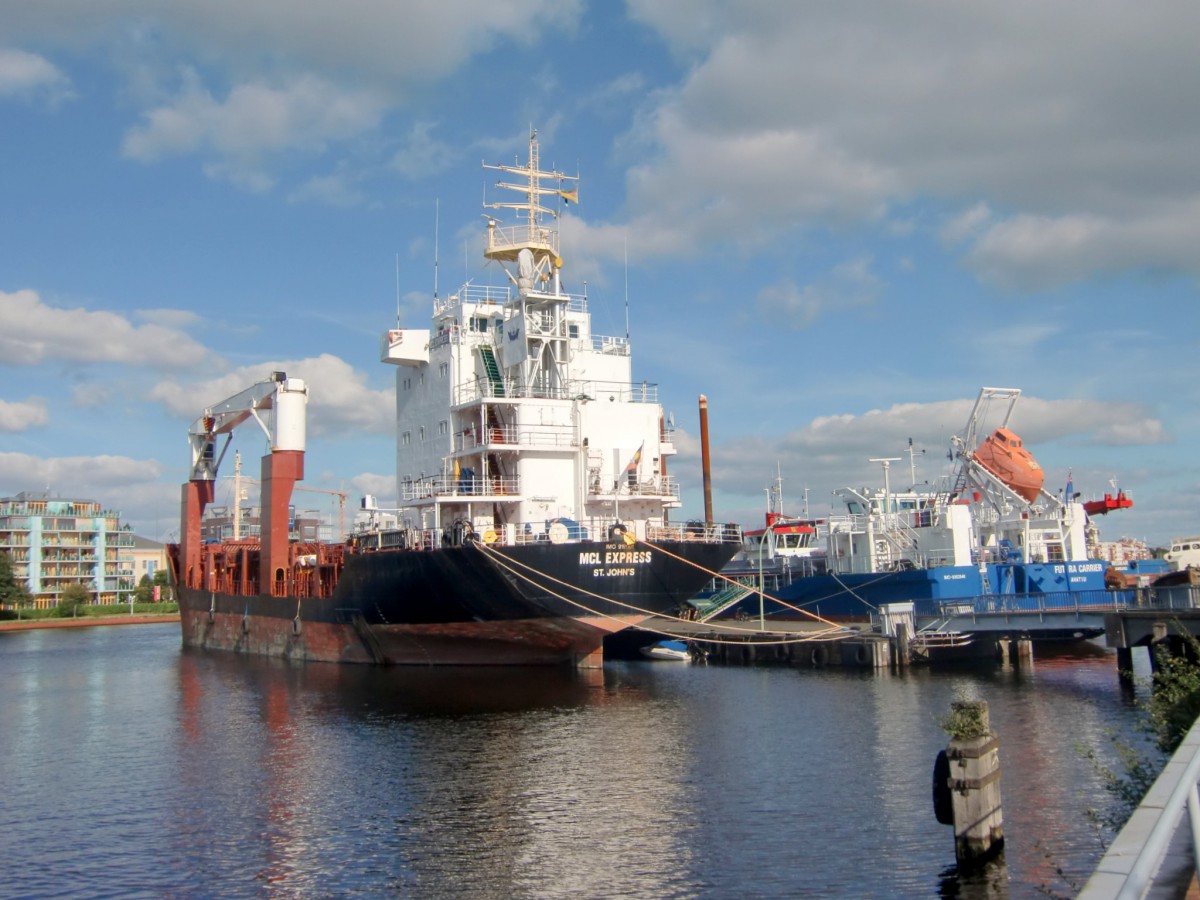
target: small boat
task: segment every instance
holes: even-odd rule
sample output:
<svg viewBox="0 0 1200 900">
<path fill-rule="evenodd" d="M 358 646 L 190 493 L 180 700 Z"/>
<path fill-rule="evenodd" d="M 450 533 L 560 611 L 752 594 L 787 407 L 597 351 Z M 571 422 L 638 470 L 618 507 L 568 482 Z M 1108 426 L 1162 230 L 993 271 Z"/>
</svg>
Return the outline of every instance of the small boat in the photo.
<svg viewBox="0 0 1200 900">
<path fill-rule="evenodd" d="M 1030 503 L 1036 502 L 1044 481 L 1044 473 L 1041 467 L 1024 446 L 1020 437 L 1007 428 L 998 428 L 985 439 L 974 452 L 974 461 L 998 478 L 1013 491 Z"/>
<path fill-rule="evenodd" d="M 1192 567 L 1200 567 L 1200 535 L 1172 539 L 1170 550 L 1164 555 L 1172 571 L 1182 571 Z"/>
<path fill-rule="evenodd" d="M 690 656 L 686 642 L 675 640 L 662 640 L 645 647 L 641 648 L 642 655 L 651 660 L 660 661 L 677 661 L 686 662 L 690 660 Z"/>
</svg>

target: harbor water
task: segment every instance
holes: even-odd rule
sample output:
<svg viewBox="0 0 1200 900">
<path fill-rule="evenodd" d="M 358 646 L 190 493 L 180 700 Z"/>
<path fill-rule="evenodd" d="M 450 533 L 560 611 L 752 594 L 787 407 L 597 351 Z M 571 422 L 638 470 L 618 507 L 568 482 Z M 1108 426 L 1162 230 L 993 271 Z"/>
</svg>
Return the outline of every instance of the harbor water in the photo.
<svg viewBox="0 0 1200 900">
<path fill-rule="evenodd" d="M 1105 838 L 1085 813 L 1109 802 L 1086 747 L 1112 760 L 1112 734 L 1136 734 L 1135 696 L 1118 684 L 1113 654 L 1092 643 L 1038 655 L 1030 669 L 994 666 L 902 672 L 706 666 L 667 662 L 612 662 L 601 671 L 388 669 L 285 662 L 182 650 L 177 624 L 0 633 L 0 852 L 2 897 L 769 897 L 1072 897 L 1103 853 Z M 975 873 L 956 870 L 952 830 L 935 822 L 931 798 L 932 761 L 947 739 L 937 723 L 955 699 L 987 699 L 1000 746 L 1006 848 L 1003 858 Z"/>
</svg>

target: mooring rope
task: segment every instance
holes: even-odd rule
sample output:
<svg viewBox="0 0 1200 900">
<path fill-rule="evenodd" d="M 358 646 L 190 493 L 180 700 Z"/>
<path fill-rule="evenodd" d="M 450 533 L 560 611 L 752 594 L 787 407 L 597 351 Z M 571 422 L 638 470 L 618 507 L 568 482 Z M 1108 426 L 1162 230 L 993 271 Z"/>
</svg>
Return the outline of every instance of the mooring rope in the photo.
<svg viewBox="0 0 1200 900">
<path fill-rule="evenodd" d="M 744 587 L 748 586 L 719 572 L 715 572 L 687 558 L 669 551 L 657 544 L 635 538 L 635 543 L 643 543 L 655 550 L 685 563 L 706 573 L 715 578 Z M 778 604 L 789 609 L 807 616 L 816 621 L 836 629 L 844 627 L 808 610 L 793 605 L 763 591 L 752 589 L 753 593 L 760 594 Z"/>
<path fill-rule="evenodd" d="M 493 563 L 550 595 L 590 614 L 626 625 L 621 617 L 592 608 L 548 587 L 518 569 L 523 569 L 549 581 L 602 601 L 622 607 L 650 619 L 668 622 L 682 622 L 679 618 L 642 608 L 626 602 L 598 594 L 578 585 L 572 584 L 504 554 L 497 548 L 482 542 L 471 542 L 476 548 L 488 552 Z M 755 641 L 756 646 L 780 645 L 811 642 L 841 632 L 847 637 L 854 633 L 845 627 L 802 610 L 798 610 L 830 627 L 793 638 Z M 669 631 L 655 627 L 644 629 L 671 636 L 705 643 L 743 645 L 746 641 L 727 641 L 716 638 Z M 738 626 L 703 623 L 707 628 L 731 634 L 754 635 L 764 633 L 755 629 Z M 726 578 L 650 542 L 643 542 L 653 549 L 683 561 L 717 577 Z"/>
</svg>

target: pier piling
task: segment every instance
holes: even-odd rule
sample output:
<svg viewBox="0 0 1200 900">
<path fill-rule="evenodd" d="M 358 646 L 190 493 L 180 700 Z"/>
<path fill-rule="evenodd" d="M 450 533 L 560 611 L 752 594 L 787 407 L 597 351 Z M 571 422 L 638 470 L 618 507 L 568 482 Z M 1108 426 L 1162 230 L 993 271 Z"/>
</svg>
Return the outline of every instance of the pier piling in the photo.
<svg viewBox="0 0 1200 900">
<path fill-rule="evenodd" d="M 940 757 L 934 772 L 934 805 L 939 821 L 954 826 L 956 858 L 960 865 L 981 863 L 999 852 L 1003 845 L 1003 823 L 1000 788 L 1000 768 L 997 736 L 991 732 L 986 701 L 960 701 L 952 704 L 952 713 L 942 724 L 951 735 L 943 761 Z M 950 821 L 945 821 L 947 809 Z"/>
</svg>

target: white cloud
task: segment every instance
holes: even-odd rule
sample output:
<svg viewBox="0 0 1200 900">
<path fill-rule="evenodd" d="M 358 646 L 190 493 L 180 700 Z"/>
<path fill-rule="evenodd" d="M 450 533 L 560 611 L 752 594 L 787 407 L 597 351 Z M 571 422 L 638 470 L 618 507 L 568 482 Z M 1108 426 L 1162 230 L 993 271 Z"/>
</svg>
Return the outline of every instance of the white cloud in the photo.
<svg viewBox="0 0 1200 900">
<path fill-rule="evenodd" d="M 1179 202 L 1140 209 L 1134 217 L 1118 218 L 1094 214 L 1068 214 L 1056 216 L 1018 214 L 996 222 L 981 232 L 967 255 L 967 262 L 982 276 L 1001 284 L 1020 287 L 1052 286 L 1096 275 L 1112 274 L 1131 269 L 1145 268 L 1200 272 L 1195 255 L 1196 240 L 1200 237 L 1200 192 Z"/>
<path fill-rule="evenodd" d="M 154 481 L 161 475 L 162 468 L 157 461 L 114 455 L 42 458 L 20 453 L 0 452 L 0 493 L 47 489 L 65 496 L 100 499 L 95 495 L 117 488 Z"/>
<path fill-rule="evenodd" d="M 350 208 L 362 205 L 367 202 L 367 197 L 359 187 L 357 177 L 343 171 L 338 171 L 328 175 L 313 177 L 288 195 L 291 202 L 314 201 L 340 208 Z"/>
<path fill-rule="evenodd" d="M 82 363 L 122 363 L 155 368 L 173 369 L 198 363 L 206 357 L 208 351 L 189 336 L 173 328 L 155 324 L 136 326 L 123 316 L 110 312 L 59 308 L 45 305 L 33 290 L 20 290 L 12 293 L 0 292 L 0 359 L 6 365 L 34 365 L 49 360 Z"/>
<path fill-rule="evenodd" d="M 314 70 L 363 73 L 404 85 L 453 72 L 469 57 L 507 41 L 522 47 L 537 43 L 548 31 L 572 31 L 583 13 L 583 0 L 414 0 L 400 4 L 390 0 L 343 0 L 337 4 L 315 3 L 298 4 L 292 0 L 257 0 L 253 3 L 221 3 L 217 14 L 211 0 L 123 0 L 118 4 L 101 4 L 91 0 L 58 0 L 54 3 L 9 3 L 5 9 L 5 30 L 10 36 L 54 40 L 70 46 L 113 42 L 115 34 L 144 54 L 157 47 L 163 55 L 181 59 L 193 54 L 219 58 L 235 69 L 271 56 L 272 60 L 305 60 Z"/>
<path fill-rule="evenodd" d="M 206 409 L 266 378 L 275 370 L 304 380 L 309 388 L 307 423 L 311 435 L 335 435 L 346 433 L 390 435 L 394 429 L 395 401 L 393 390 L 373 390 L 366 385 L 366 376 L 338 357 L 323 353 L 319 357 L 289 361 L 270 361 L 238 368 L 217 378 L 186 383 L 168 380 L 159 381 L 149 392 L 150 398 L 162 403 L 169 412 L 192 422 Z"/>
<path fill-rule="evenodd" d="M 358 494 L 375 496 L 381 506 L 396 500 L 396 475 L 381 475 L 370 473 L 363 473 L 351 479 L 351 485 Z"/>
<path fill-rule="evenodd" d="M 184 85 L 172 102 L 144 113 L 144 123 L 127 132 L 122 149 L 126 156 L 143 162 L 154 162 L 163 158 L 197 152 L 209 158 L 208 171 L 260 187 L 270 182 L 258 169 L 264 156 L 286 150 L 322 151 L 328 142 L 348 139 L 376 127 L 386 106 L 382 95 L 370 90 L 347 91 L 315 76 L 305 75 L 279 86 L 258 82 L 236 85 L 220 102 L 204 87 L 195 71 L 184 72 Z"/>
<path fill-rule="evenodd" d="M 757 323 L 768 327 L 781 326 L 801 330 L 811 325 L 822 315 L 851 308 L 871 305 L 880 290 L 881 282 L 870 270 L 871 260 L 864 257 L 841 264 L 820 284 L 809 284 L 799 288 L 789 279 L 783 279 L 760 290 L 756 299 Z"/>
<path fill-rule="evenodd" d="M 656 29 L 672 47 L 695 62 L 679 88 L 651 96 L 632 132 L 645 158 L 629 175 L 630 204 L 638 232 L 653 235 L 647 252 L 682 255 L 713 241 L 787 240 L 798 227 L 874 226 L 882 212 L 897 204 L 946 203 L 968 210 L 944 231 L 945 238 L 966 241 L 967 264 L 994 281 L 1033 287 L 1147 266 L 1200 273 L 1200 259 L 1191 251 L 1200 236 L 1200 184 L 1194 162 L 1200 155 L 1200 60 L 1190 36 L 1200 32 L 1200 6 L 1155 1 L 1135 8 L 1110 0 L 1030 6 L 966 5 L 948 0 L 855 4 L 662 3 L 633 0 L 630 15 Z"/>
<path fill-rule="evenodd" d="M 45 401 L 39 398 L 30 398 L 24 401 L 11 402 L 0 399 L 0 432 L 20 432 L 35 427 L 47 424 L 49 417 Z"/>
<path fill-rule="evenodd" d="M 425 122 L 418 122 L 413 124 L 402 148 L 393 155 L 392 167 L 405 177 L 414 180 L 433 175 L 445 170 L 455 161 L 459 155 L 452 146 L 432 137 L 433 123 Z"/>
<path fill-rule="evenodd" d="M 170 532 L 179 533 L 179 485 L 159 483 L 164 467 L 156 460 L 113 455 L 40 458 L 20 453 L 0 452 L 0 496 L 11 496 L 21 492 L 47 492 L 53 497 L 90 500 L 100 503 L 103 509 L 119 512 L 122 525 L 131 524 L 137 533 L 164 540 Z"/>
<path fill-rule="evenodd" d="M 64 73 L 44 57 L 13 48 L 0 48 L 0 97 L 6 96 L 27 99 L 43 99 L 52 107 L 72 96 L 70 81 Z"/>
</svg>

